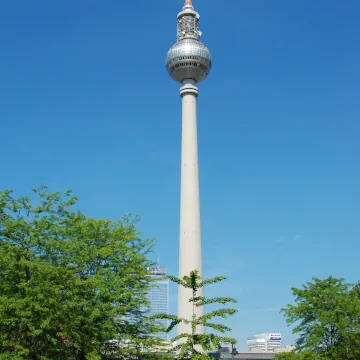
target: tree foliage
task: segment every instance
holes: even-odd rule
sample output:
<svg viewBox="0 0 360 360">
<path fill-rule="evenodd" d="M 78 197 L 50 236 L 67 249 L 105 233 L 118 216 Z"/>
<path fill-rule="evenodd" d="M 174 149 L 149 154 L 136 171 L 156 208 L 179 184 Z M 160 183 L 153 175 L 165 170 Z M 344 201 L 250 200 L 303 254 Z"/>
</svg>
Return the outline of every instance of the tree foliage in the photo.
<svg viewBox="0 0 360 360">
<path fill-rule="evenodd" d="M 12 191 L 0 191 L 0 359 L 86 359 L 91 360 L 126 357 L 132 352 L 135 356 L 143 346 L 151 346 L 156 340 L 148 336 L 156 330 L 144 315 L 144 309 L 147 305 L 146 293 L 151 285 L 146 268 L 150 266 L 147 257 L 152 241 L 141 239 L 136 229 L 137 219 L 126 217 L 121 221 L 99 220 L 87 217 L 83 213 L 72 210 L 77 200 L 69 190 L 64 194 L 47 192 L 44 186 L 32 190 L 38 202 L 32 202 L 29 197 L 14 198 Z M 126 342 L 132 346 L 121 346 Z"/>
<path fill-rule="evenodd" d="M 319 360 L 319 359 L 313 352 L 309 351 L 303 351 L 301 352 L 296 352 L 280 353 L 276 355 L 275 360 Z"/>
<path fill-rule="evenodd" d="M 225 343 L 236 344 L 236 340 L 222 335 L 223 334 L 232 330 L 227 326 L 211 322 L 213 318 L 220 317 L 224 319 L 235 314 L 238 310 L 231 308 L 223 308 L 215 310 L 201 316 L 197 316 L 194 308 L 217 303 L 223 305 L 230 303 L 237 303 L 235 299 L 223 297 L 211 298 L 207 298 L 197 295 L 198 290 L 209 284 L 214 284 L 222 281 L 226 279 L 225 277 L 215 277 L 211 279 L 203 280 L 200 276 L 198 271 L 193 271 L 188 275 L 180 279 L 173 276 L 168 277 L 172 282 L 191 290 L 192 295 L 189 300 L 193 305 L 193 312 L 192 319 L 185 319 L 172 315 L 162 314 L 154 316 L 154 319 L 168 319 L 171 323 L 167 330 L 169 332 L 175 327 L 181 323 L 189 324 L 191 327 L 191 332 L 178 335 L 171 340 L 175 345 L 172 351 L 177 353 L 177 360 L 187 359 L 196 360 L 202 360 L 213 359 L 206 352 L 216 350 L 221 348 L 221 343 Z M 196 330 L 200 327 L 210 328 L 221 334 L 219 335 L 213 333 L 207 334 L 201 334 Z"/>
<path fill-rule="evenodd" d="M 352 288 L 350 284 L 345 283 L 343 279 L 337 279 L 330 276 L 323 280 L 316 278 L 306 284 L 301 289 L 293 288 L 292 291 L 295 298 L 295 305 L 289 305 L 282 310 L 286 317 L 288 324 L 295 325 L 293 333 L 298 335 L 297 346 L 298 350 L 308 350 L 321 359 L 360 359 L 360 307 L 359 284 Z"/>
</svg>

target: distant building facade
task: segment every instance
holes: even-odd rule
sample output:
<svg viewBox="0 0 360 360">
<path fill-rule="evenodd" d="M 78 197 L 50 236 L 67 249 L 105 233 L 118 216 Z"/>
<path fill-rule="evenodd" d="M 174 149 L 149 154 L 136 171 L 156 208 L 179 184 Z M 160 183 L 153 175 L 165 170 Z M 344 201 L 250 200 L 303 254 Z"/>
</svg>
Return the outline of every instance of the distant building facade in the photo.
<svg viewBox="0 0 360 360">
<path fill-rule="evenodd" d="M 169 280 L 165 279 L 166 273 L 166 269 L 161 267 L 159 262 L 156 268 L 149 268 L 149 275 L 155 280 L 152 287 L 147 294 L 147 298 L 150 304 L 150 316 L 160 314 L 169 314 Z M 156 335 L 163 340 L 168 340 L 168 333 L 163 332 Z M 158 322 L 166 328 L 168 325 L 168 320 L 158 320 Z"/>
<path fill-rule="evenodd" d="M 248 338 L 248 352 L 238 351 L 234 348 L 227 345 L 223 345 L 219 351 L 208 353 L 215 358 L 225 360 L 271 360 L 275 359 L 276 355 L 283 352 L 290 352 L 295 350 L 295 346 L 288 346 L 281 348 L 281 333 L 264 333 L 262 334 L 258 334 L 253 337 Z"/>
<path fill-rule="evenodd" d="M 272 344 L 275 339 L 269 339 L 270 337 L 278 339 L 280 337 L 281 342 L 281 334 L 273 334 L 267 333 L 265 334 L 259 334 L 249 340 L 253 341 L 255 339 L 265 340 L 269 341 L 268 351 L 265 351 L 266 345 L 257 347 L 253 346 L 251 348 L 248 352 L 237 351 L 236 348 L 230 347 L 225 345 L 221 347 L 221 349 L 215 352 L 208 353 L 215 358 L 225 360 L 273 360 L 278 353 L 289 352 L 296 350 L 294 346 L 287 346 L 284 348 L 278 347 L 278 344 Z M 260 345 L 264 343 L 264 341 L 259 341 Z M 271 335 L 277 335 L 275 336 L 269 336 Z"/>
<path fill-rule="evenodd" d="M 278 352 L 278 351 L 281 347 L 281 334 L 279 333 L 261 333 L 263 334 L 258 334 L 253 337 L 251 337 L 247 339 L 248 351 L 251 352 Z"/>
</svg>

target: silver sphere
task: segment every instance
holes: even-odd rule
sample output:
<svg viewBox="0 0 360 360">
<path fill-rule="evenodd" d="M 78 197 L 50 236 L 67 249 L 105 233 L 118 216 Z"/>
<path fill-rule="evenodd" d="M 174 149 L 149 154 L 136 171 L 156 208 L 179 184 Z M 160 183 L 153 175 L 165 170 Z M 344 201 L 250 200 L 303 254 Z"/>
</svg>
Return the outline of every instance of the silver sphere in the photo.
<svg viewBox="0 0 360 360">
<path fill-rule="evenodd" d="M 212 64 L 211 59 L 211 55 L 207 47 L 198 40 L 188 38 L 180 40 L 169 49 L 166 61 L 166 66 L 169 73 L 173 79 L 181 83 L 186 79 L 192 79 L 198 82 L 205 80 L 210 71 Z"/>
</svg>

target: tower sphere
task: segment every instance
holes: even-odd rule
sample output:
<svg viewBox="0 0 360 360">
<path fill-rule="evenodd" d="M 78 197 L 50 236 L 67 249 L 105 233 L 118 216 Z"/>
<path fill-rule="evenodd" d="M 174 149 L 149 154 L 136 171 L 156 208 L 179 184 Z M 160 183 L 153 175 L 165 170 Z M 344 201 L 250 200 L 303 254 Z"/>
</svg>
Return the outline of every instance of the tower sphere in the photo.
<svg viewBox="0 0 360 360">
<path fill-rule="evenodd" d="M 200 41 L 201 33 L 198 28 L 199 15 L 194 9 L 190 1 L 186 0 L 183 9 L 178 15 L 178 27 L 177 42 L 172 46 L 168 52 L 166 60 L 166 66 L 169 73 L 173 79 L 181 83 L 187 79 L 191 79 L 197 82 L 199 82 L 205 79 L 209 73 L 212 65 L 210 52 L 206 46 Z"/>
<path fill-rule="evenodd" d="M 211 69 L 211 56 L 207 47 L 199 41 L 194 39 L 183 39 L 174 44 L 169 51 L 167 57 L 166 62 L 167 70 L 173 79 L 181 83 L 186 79 L 192 79 L 198 82 L 205 80 Z"/>
</svg>

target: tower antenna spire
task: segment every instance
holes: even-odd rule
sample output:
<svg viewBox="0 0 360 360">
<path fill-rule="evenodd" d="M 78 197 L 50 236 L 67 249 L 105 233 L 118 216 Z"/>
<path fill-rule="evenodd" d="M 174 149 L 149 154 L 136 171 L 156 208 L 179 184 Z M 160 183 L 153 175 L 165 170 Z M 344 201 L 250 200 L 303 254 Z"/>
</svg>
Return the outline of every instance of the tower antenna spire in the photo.
<svg viewBox="0 0 360 360">
<path fill-rule="evenodd" d="M 189 5 L 192 6 L 192 0 L 185 0 L 185 6 Z"/>
</svg>

